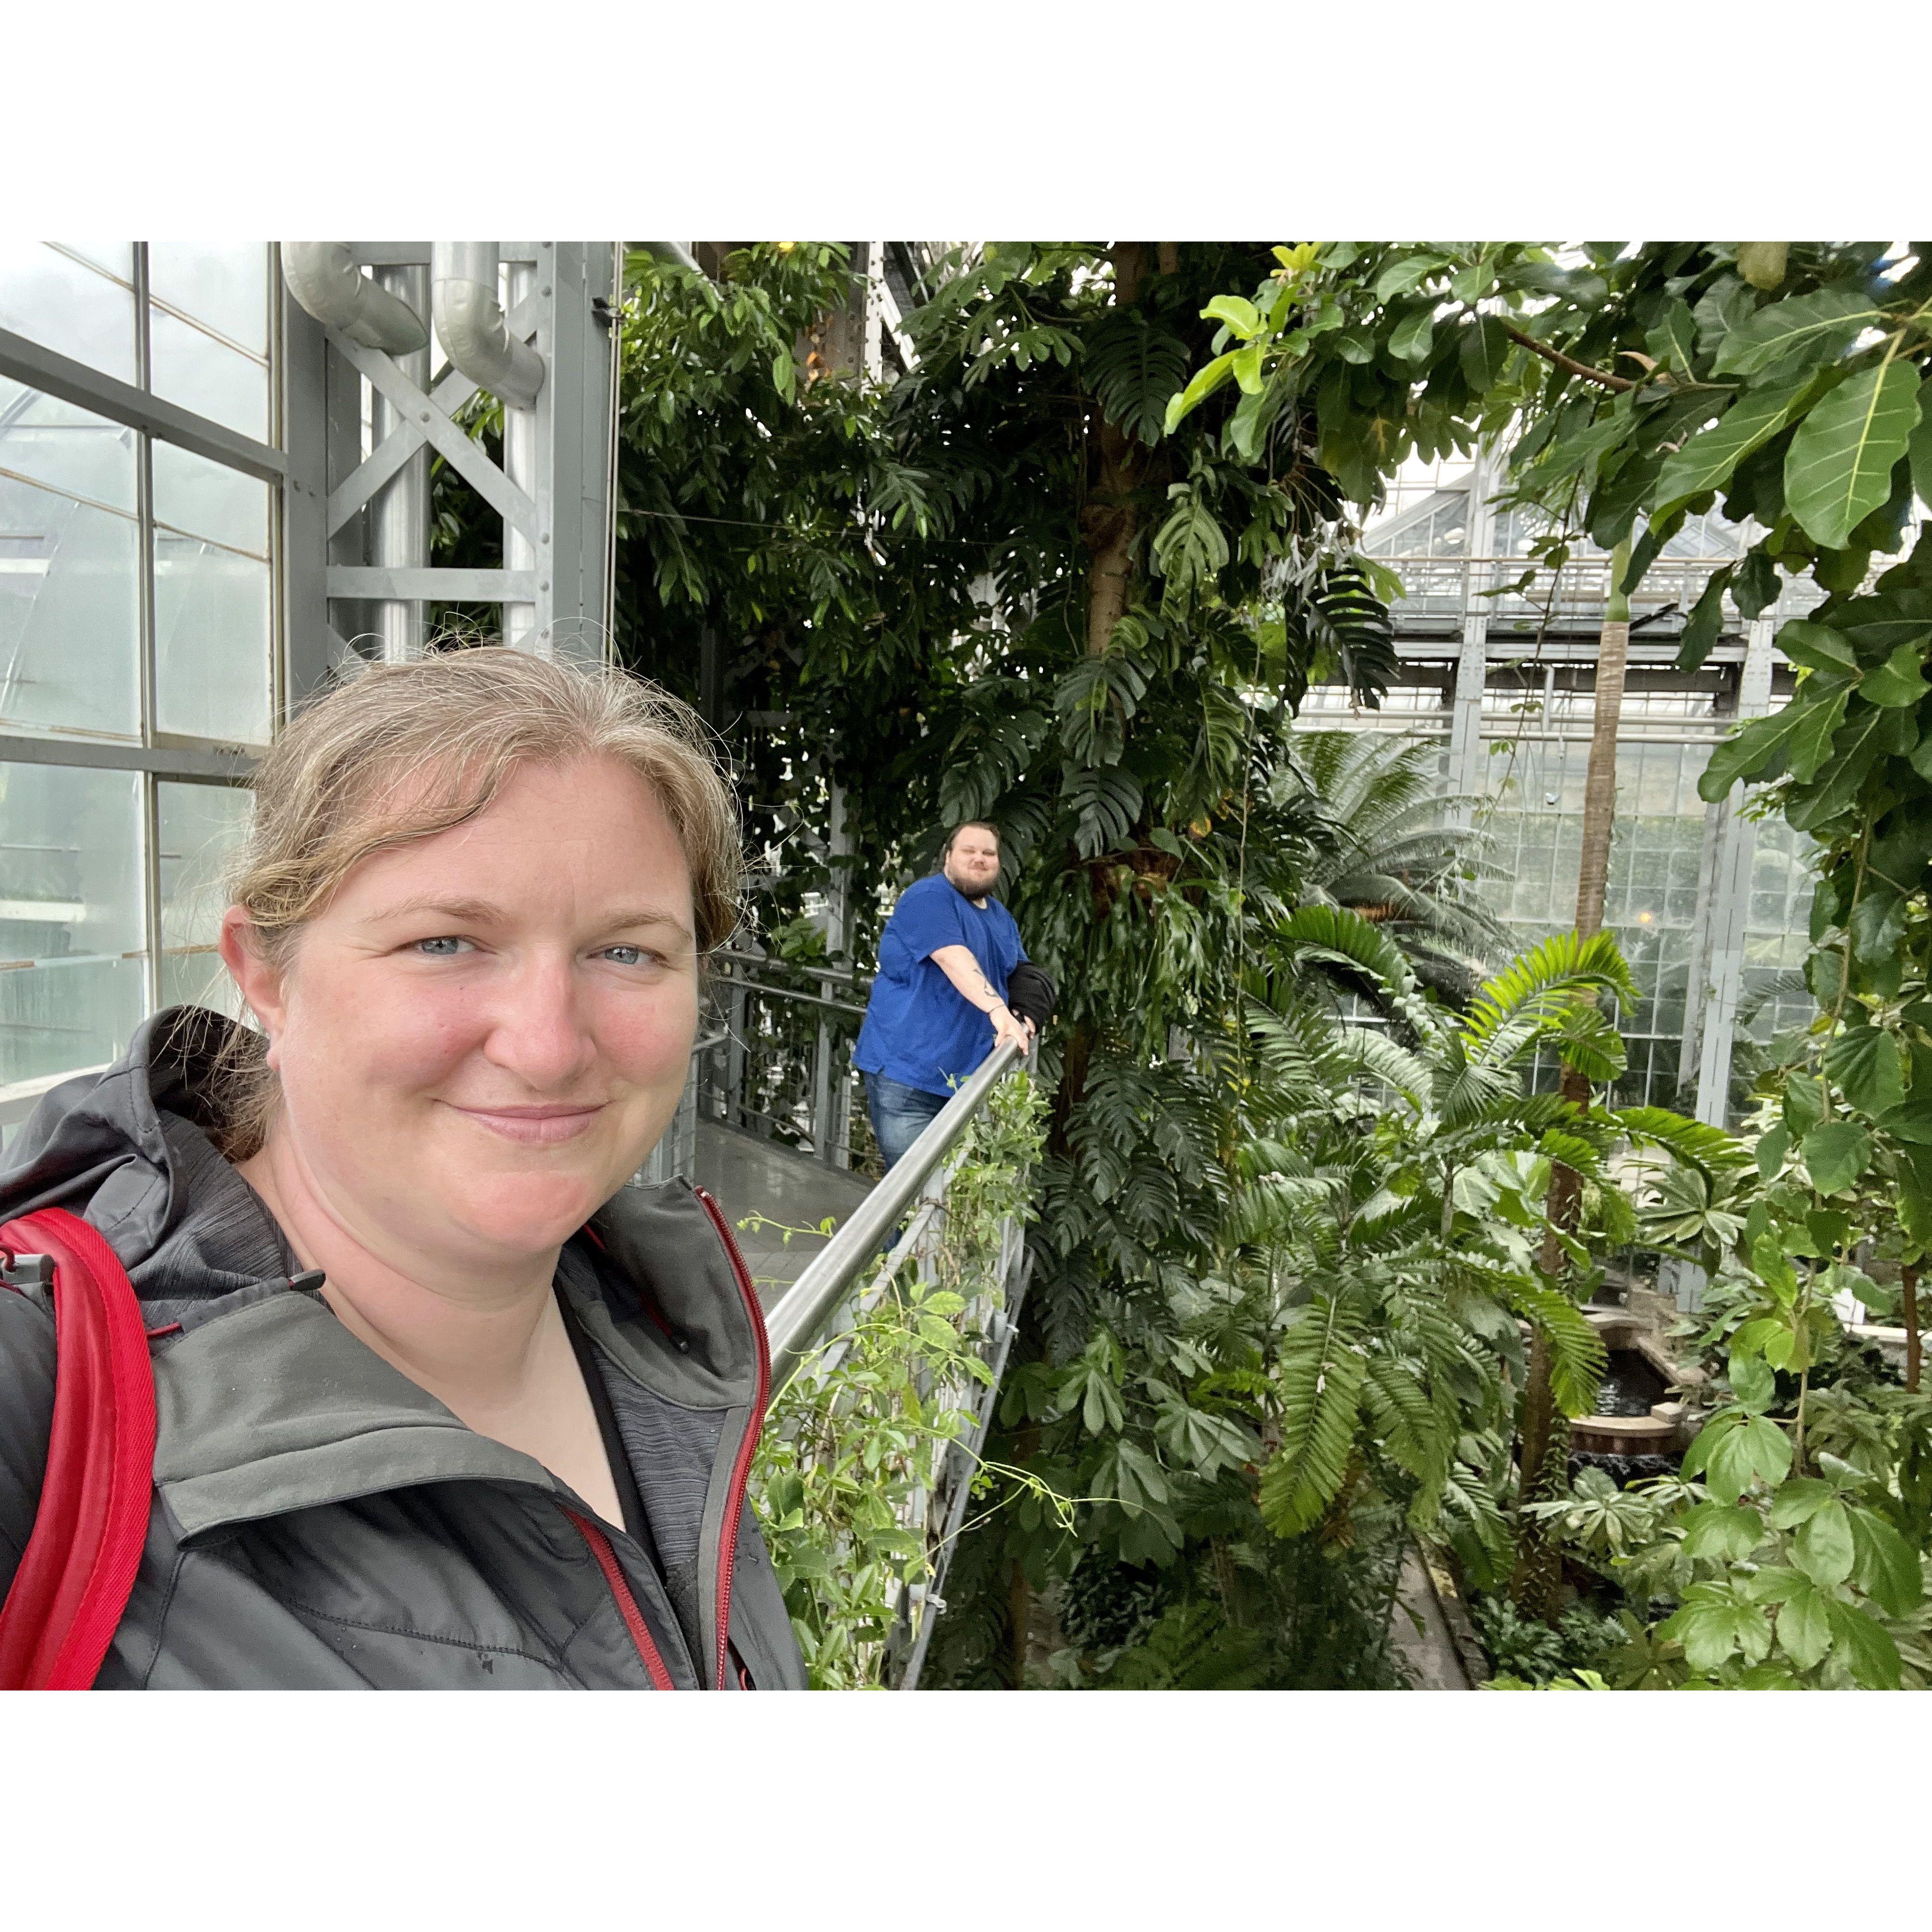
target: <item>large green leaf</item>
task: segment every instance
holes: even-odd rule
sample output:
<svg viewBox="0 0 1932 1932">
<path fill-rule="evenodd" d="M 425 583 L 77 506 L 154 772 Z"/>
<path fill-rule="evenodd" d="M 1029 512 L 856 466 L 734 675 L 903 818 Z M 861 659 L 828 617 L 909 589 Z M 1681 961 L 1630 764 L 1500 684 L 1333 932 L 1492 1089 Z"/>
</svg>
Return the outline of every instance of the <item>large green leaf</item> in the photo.
<svg viewBox="0 0 1932 1932">
<path fill-rule="evenodd" d="M 1923 1579 L 1918 1555 L 1893 1526 L 1871 1510 L 1852 1508 L 1849 1514 L 1856 1554 L 1852 1580 L 1887 1615 L 1902 1617 L 1910 1614 L 1923 1599 Z"/>
<path fill-rule="evenodd" d="M 1803 783 L 1814 778 L 1830 752 L 1832 738 L 1844 717 L 1850 686 L 1808 678 L 1790 703 L 1769 716 L 1754 721 L 1718 746 L 1699 781 L 1699 795 L 1710 802 L 1722 800 L 1738 780 L 1772 775 L 1786 766 Z"/>
<path fill-rule="evenodd" d="M 1802 1154 L 1814 1185 L 1822 1194 L 1832 1195 L 1851 1188 L 1870 1165 L 1872 1147 L 1868 1133 L 1854 1123 L 1834 1121 L 1821 1124 L 1803 1137 Z"/>
<path fill-rule="evenodd" d="M 1844 1581 L 1851 1574 L 1855 1556 L 1850 1519 L 1844 1505 L 1834 1498 L 1808 1516 L 1799 1528 L 1794 1540 L 1795 1564 L 1816 1584 L 1828 1588 Z"/>
<path fill-rule="evenodd" d="M 1459 354 L 1463 373 L 1472 390 L 1478 394 L 1484 394 L 1499 382 L 1514 346 L 1498 318 L 1486 315 L 1475 319 L 1461 330 Z"/>
<path fill-rule="evenodd" d="M 1765 1538 L 1764 1521 L 1756 1510 L 1742 1504 L 1728 1505 L 1712 1502 L 1696 1506 L 1683 1519 L 1685 1533 L 1683 1546 L 1687 1555 L 1740 1562 L 1748 1558 Z"/>
<path fill-rule="evenodd" d="M 1892 475 L 1920 420 L 1918 373 L 1909 362 L 1895 360 L 1855 374 L 1829 393 L 1810 411 L 1799 426 L 1786 456 L 1784 476 L 1786 506 L 1813 540 L 1828 548 L 1844 548 L 1852 528 L 1885 503 L 1892 492 Z"/>
<path fill-rule="evenodd" d="M 1733 572 L 1727 567 L 1714 572 L 1686 617 L 1679 640 L 1679 650 L 1676 669 L 1689 673 L 1701 668 L 1720 634 L 1724 617 L 1723 600 Z"/>
<path fill-rule="evenodd" d="M 1826 1604 L 1836 1648 L 1844 1651 L 1854 1679 L 1867 1689 L 1898 1689 L 1900 1681 L 1900 1661 L 1894 1640 L 1881 1623 L 1855 1606 L 1829 1598 Z"/>
<path fill-rule="evenodd" d="M 1740 461 L 1784 427 L 1806 387 L 1808 379 L 1801 378 L 1747 392 L 1732 403 L 1715 425 L 1693 436 L 1666 460 L 1658 479 L 1654 496 L 1659 516 L 1664 508 L 1726 482 Z"/>
<path fill-rule="evenodd" d="M 1774 1487 L 1789 1474 L 1792 1455 L 1791 1442 L 1777 1424 L 1764 1418 L 1747 1418 L 1740 1409 L 1723 1410 L 1702 1430 L 1685 1455 L 1682 1472 L 1688 1477 L 1702 1472 L 1712 1495 L 1724 1504 L 1735 1504 L 1755 1480 Z"/>
<path fill-rule="evenodd" d="M 1832 1042 L 1825 1054 L 1825 1070 L 1858 1110 L 1869 1117 L 1880 1114 L 1902 1105 L 1904 1097 L 1903 1070 L 1898 1043 L 1892 1034 L 1869 1024 L 1848 1028 Z"/>
<path fill-rule="evenodd" d="M 1808 668 L 1857 674 L 1861 667 L 1850 641 L 1840 632 L 1824 624 L 1807 620 L 1793 620 L 1779 628 L 1775 640 L 1778 648 L 1792 662 Z"/>
<path fill-rule="evenodd" d="M 1694 1671 L 1706 1674 L 1716 1670 L 1734 1654 L 1742 1652 L 1748 1664 L 1760 1661 L 1769 1652 L 1772 1630 L 1762 1612 L 1727 1584 L 1696 1584 L 1686 1591 L 1682 1606 L 1659 1628 L 1659 1634 L 1682 1642 L 1686 1660 Z"/>
<path fill-rule="evenodd" d="M 1932 376 L 1928 376 L 1919 390 L 1920 423 L 1909 441 L 1909 452 L 1911 472 L 1916 491 L 1921 502 L 1932 503 Z"/>
<path fill-rule="evenodd" d="M 1816 352 L 1848 344 L 1862 328 L 1884 320 L 1884 313 L 1862 295 L 1835 288 L 1768 304 L 1754 311 L 1726 336 L 1714 366 L 1718 374 L 1754 374 L 1800 349 Z"/>
<path fill-rule="evenodd" d="M 1918 644 L 1901 644 L 1882 664 L 1864 674 L 1860 693 L 1870 704 L 1890 708 L 1916 706 L 1928 694 L 1928 686 L 1922 674 L 1923 652 Z"/>
<path fill-rule="evenodd" d="M 1447 264 L 1442 256 L 1423 254 L 1397 259 L 1384 268 L 1375 284 L 1376 300 L 1385 304 L 1396 296 L 1409 291 Z"/>
<path fill-rule="evenodd" d="M 1419 362 L 1427 357 L 1432 342 L 1433 322 L 1432 310 L 1424 307 L 1404 319 L 1392 330 L 1388 343 L 1389 352 L 1400 360 Z"/>
<path fill-rule="evenodd" d="M 1779 1644 L 1800 1670 L 1809 1670 L 1821 1661 L 1831 1646 L 1831 1631 L 1825 1596 L 1807 1580 L 1790 1588 L 1777 1616 L 1776 1634 Z"/>
</svg>

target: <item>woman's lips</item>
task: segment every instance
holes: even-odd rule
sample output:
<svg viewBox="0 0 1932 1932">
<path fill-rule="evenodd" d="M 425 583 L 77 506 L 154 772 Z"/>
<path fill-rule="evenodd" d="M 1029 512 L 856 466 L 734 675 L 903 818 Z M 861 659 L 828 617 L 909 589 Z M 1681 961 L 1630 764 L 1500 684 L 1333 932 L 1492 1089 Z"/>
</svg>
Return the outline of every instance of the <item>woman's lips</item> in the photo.
<svg viewBox="0 0 1932 1932">
<path fill-rule="evenodd" d="M 564 1144 L 586 1131 L 602 1111 L 602 1103 L 588 1106 L 551 1106 L 493 1108 L 466 1107 L 449 1102 L 457 1112 L 506 1140 L 526 1145 L 544 1146 Z"/>
</svg>

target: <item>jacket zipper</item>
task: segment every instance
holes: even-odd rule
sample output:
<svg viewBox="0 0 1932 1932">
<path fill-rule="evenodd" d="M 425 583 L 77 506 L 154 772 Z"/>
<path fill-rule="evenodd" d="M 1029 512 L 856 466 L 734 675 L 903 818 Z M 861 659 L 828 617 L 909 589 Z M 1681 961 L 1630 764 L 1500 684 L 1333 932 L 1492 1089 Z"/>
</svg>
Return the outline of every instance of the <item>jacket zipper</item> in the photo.
<svg viewBox="0 0 1932 1932">
<path fill-rule="evenodd" d="M 566 1506 L 563 1511 L 585 1540 L 602 1574 L 655 1689 L 669 1690 L 674 1688 L 673 1682 L 620 1568 L 608 1538 L 599 1527 L 575 1510 Z"/>
<path fill-rule="evenodd" d="M 716 1688 L 728 1688 L 730 1610 L 736 1543 L 753 1456 L 761 1430 L 770 1390 L 770 1361 L 765 1325 L 753 1286 L 731 1228 L 715 1199 L 703 1188 L 693 1190 L 722 1239 L 751 1322 L 758 1357 L 758 1372 L 753 1414 L 734 1466 L 720 1550 L 717 1589 Z"/>
</svg>

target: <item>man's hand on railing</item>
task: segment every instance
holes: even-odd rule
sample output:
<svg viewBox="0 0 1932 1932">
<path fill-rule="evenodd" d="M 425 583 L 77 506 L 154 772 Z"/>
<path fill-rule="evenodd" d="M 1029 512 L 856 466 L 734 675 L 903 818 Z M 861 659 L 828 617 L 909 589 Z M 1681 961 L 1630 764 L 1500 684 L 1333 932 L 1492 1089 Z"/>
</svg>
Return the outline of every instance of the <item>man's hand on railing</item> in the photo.
<svg viewBox="0 0 1932 1932">
<path fill-rule="evenodd" d="M 996 1048 L 1011 1040 L 1023 1055 L 1030 1048 L 1036 1030 L 1031 1021 L 1018 1018 L 1003 1001 L 990 1011 L 988 1016 L 994 1022 Z"/>
</svg>

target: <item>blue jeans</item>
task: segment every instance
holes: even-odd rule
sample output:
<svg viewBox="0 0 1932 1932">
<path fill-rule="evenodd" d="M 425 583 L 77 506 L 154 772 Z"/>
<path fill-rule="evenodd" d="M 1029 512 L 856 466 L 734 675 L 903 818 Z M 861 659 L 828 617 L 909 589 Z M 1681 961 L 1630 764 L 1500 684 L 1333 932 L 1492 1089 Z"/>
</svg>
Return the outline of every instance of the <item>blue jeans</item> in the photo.
<svg viewBox="0 0 1932 1932">
<path fill-rule="evenodd" d="M 943 1110 L 950 1096 L 929 1093 L 875 1073 L 864 1074 L 868 1112 L 886 1167 L 890 1168 L 907 1152 L 926 1126 Z"/>
</svg>

